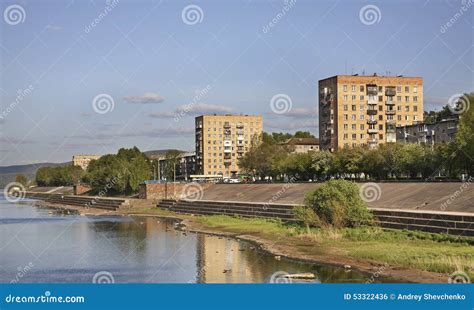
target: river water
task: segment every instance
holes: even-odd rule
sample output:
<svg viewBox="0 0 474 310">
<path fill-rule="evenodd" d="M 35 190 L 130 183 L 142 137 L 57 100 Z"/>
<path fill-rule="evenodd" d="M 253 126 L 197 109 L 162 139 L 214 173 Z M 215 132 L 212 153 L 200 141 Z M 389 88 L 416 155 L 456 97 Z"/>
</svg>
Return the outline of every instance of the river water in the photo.
<svg viewBox="0 0 474 310">
<path fill-rule="evenodd" d="M 0 197 L 0 283 L 91 283 L 95 282 L 136 283 L 266 283 L 276 279 L 277 283 L 287 281 L 275 276 L 284 273 L 314 273 L 318 278 L 311 283 L 327 282 L 332 283 L 355 283 L 364 282 L 371 276 L 352 271 L 346 272 L 343 268 L 339 268 L 298 262 L 284 259 L 277 260 L 274 256 L 258 250 L 251 244 L 232 239 L 202 234 L 186 233 L 175 229 L 176 221 L 153 218 L 143 218 L 123 216 L 85 216 L 64 213 L 55 209 L 36 207 L 33 201 L 26 200 L 16 204 L 10 203 Z"/>
</svg>

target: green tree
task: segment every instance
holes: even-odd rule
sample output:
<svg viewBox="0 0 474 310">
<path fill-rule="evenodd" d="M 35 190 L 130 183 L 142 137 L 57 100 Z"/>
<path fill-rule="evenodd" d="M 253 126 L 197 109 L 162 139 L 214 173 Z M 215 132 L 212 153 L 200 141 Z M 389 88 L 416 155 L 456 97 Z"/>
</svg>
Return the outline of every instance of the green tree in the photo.
<svg viewBox="0 0 474 310">
<path fill-rule="evenodd" d="M 151 166 L 148 158 L 136 147 L 129 149 L 121 148 L 115 156 L 111 154 L 103 156 L 99 159 L 91 162 L 88 167 L 87 173 L 82 180 L 87 183 L 96 191 L 100 191 L 105 189 L 109 189 L 114 192 L 122 194 L 127 194 L 136 192 L 140 184 L 151 177 Z"/>
<path fill-rule="evenodd" d="M 334 156 L 332 152 L 322 150 L 322 151 L 313 152 L 311 158 L 311 166 L 315 174 L 318 179 L 326 178 L 334 169 Z"/>
<path fill-rule="evenodd" d="M 460 165 L 461 169 L 471 176 L 474 176 L 474 92 L 469 94 L 465 94 L 462 98 L 461 96 L 459 104 L 464 111 L 460 116 L 460 121 L 457 134 L 455 139 L 459 150 L 458 154 L 458 158 Z"/>
<path fill-rule="evenodd" d="M 174 183 L 176 180 L 176 170 L 178 165 L 179 165 L 182 152 L 181 152 L 177 150 L 169 150 L 165 155 L 166 160 L 166 164 L 165 171 L 167 179 L 172 179 Z"/>
<path fill-rule="evenodd" d="M 15 182 L 19 183 L 26 187 L 28 185 L 28 181 L 27 177 L 23 174 L 17 174 L 15 177 Z"/>
</svg>

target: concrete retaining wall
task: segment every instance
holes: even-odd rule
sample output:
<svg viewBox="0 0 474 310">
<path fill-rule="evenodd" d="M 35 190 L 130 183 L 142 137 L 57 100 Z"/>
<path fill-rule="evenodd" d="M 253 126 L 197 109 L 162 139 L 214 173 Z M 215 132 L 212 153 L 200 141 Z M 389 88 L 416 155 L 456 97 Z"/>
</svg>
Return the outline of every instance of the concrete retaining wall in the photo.
<svg viewBox="0 0 474 310">
<path fill-rule="evenodd" d="M 453 182 L 439 183 L 417 182 L 375 183 L 378 199 L 368 202 L 369 207 L 374 208 L 406 209 L 417 210 L 446 211 L 453 212 L 474 212 L 474 185 L 470 183 Z M 266 202 L 282 204 L 303 204 L 305 193 L 321 186 L 321 183 L 290 183 L 284 184 L 280 183 L 278 184 L 213 184 L 203 189 L 202 200 L 219 201 L 260 202 L 264 203 Z M 358 183 L 360 187 L 366 183 Z"/>
<path fill-rule="evenodd" d="M 397 229 L 419 230 L 434 233 L 441 233 L 464 236 L 474 236 L 474 214 L 466 213 L 452 213 L 446 212 L 380 209 L 372 209 L 378 223 L 381 227 Z M 203 215 L 230 215 L 244 217 L 257 217 L 271 219 L 277 218 L 286 221 L 296 221 L 293 209 L 294 205 L 282 204 L 252 203 L 244 202 L 217 201 L 162 200 L 157 207 L 165 208 L 175 212 Z"/>
</svg>

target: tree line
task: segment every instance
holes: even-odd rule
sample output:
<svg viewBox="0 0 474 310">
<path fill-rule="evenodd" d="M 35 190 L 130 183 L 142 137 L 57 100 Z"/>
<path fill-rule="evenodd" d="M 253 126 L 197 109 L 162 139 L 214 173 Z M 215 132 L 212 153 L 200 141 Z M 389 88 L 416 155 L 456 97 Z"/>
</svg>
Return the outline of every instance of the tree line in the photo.
<svg viewBox="0 0 474 310">
<path fill-rule="evenodd" d="M 145 154 L 136 147 L 129 149 L 121 148 L 117 154 L 111 154 L 103 156 L 97 160 L 91 161 L 85 172 L 81 167 L 71 165 L 59 167 L 44 167 L 37 170 L 35 180 L 38 186 L 71 186 L 80 183 L 84 183 L 90 185 L 93 191 L 98 192 L 107 188 L 111 193 L 124 194 L 129 194 L 137 191 L 140 183 L 151 178 L 152 171 L 151 164 Z"/>
<path fill-rule="evenodd" d="M 273 134 L 265 133 L 253 139 L 250 149 L 239 162 L 239 167 L 247 173 L 261 179 L 284 180 L 291 176 L 297 176 L 298 180 L 323 180 L 331 178 L 370 179 L 378 180 L 397 179 L 429 179 L 442 178 L 449 179 L 460 178 L 461 174 L 474 176 L 474 107 L 468 109 L 461 114 L 458 131 L 453 141 L 433 145 L 398 143 L 388 143 L 380 145 L 373 149 L 363 147 L 339 149 L 335 152 L 323 151 L 316 151 L 305 153 L 294 153 L 292 148 L 279 142 L 273 138 Z M 463 99 L 474 103 L 474 94 L 468 94 Z"/>
</svg>

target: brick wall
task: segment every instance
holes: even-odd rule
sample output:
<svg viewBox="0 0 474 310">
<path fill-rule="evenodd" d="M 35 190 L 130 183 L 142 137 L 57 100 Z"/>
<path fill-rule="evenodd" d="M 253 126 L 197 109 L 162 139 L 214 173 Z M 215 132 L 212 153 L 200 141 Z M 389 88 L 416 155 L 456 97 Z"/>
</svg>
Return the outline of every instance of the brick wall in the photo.
<svg viewBox="0 0 474 310">
<path fill-rule="evenodd" d="M 185 190 L 185 187 L 189 188 L 195 191 L 203 190 L 213 184 L 203 183 L 164 183 L 160 184 L 140 184 L 139 189 L 139 199 L 153 199 L 157 200 L 166 199 L 179 199 L 183 198 L 182 195 Z"/>
<path fill-rule="evenodd" d="M 91 187 L 87 185 L 81 184 L 77 184 L 79 185 L 74 185 L 73 190 L 74 195 L 80 195 L 91 190 Z"/>
</svg>

